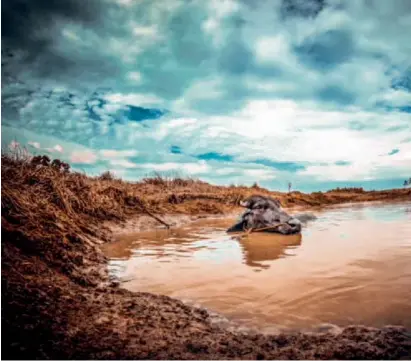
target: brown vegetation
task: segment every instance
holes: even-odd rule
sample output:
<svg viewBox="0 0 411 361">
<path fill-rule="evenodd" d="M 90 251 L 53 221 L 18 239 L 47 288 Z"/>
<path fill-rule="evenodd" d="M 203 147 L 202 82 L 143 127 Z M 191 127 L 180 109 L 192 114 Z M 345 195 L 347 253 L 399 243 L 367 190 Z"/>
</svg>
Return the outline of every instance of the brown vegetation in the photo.
<svg viewBox="0 0 411 361">
<path fill-rule="evenodd" d="M 110 285 L 105 268 L 106 260 L 97 245 L 109 240 L 108 232 L 102 225 L 104 221 L 119 222 L 148 212 L 157 215 L 165 214 L 222 213 L 236 209 L 240 200 L 257 190 L 245 187 L 218 187 L 197 180 L 150 178 L 137 183 L 128 183 L 108 175 L 92 178 L 82 174 L 70 172 L 64 164 L 42 158 L 32 161 L 2 155 L 2 326 L 7 336 L 2 339 L 3 358 L 79 358 L 83 359 L 98 358 L 114 359 L 125 358 L 311 358 L 394 358 L 411 355 L 408 335 L 404 330 L 393 328 L 374 330 L 355 327 L 347 329 L 337 335 L 311 335 L 298 334 L 277 336 L 243 335 L 226 331 L 212 325 L 207 311 L 194 309 L 167 297 L 124 291 Z M 376 192 L 331 192 L 311 194 L 296 192 L 284 194 L 259 188 L 257 192 L 280 198 L 283 205 L 320 205 L 357 201 L 410 198 L 411 189 Z"/>
</svg>

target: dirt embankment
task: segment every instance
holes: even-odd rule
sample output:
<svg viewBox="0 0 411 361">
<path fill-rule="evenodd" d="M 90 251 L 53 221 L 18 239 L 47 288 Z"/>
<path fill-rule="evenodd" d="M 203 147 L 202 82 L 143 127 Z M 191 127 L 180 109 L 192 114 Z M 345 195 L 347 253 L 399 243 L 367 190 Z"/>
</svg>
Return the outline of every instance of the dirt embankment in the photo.
<svg viewBox="0 0 411 361">
<path fill-rule="evenodd" d="M 343 202 L 411 198 L 411 190 L 397 190 L 381 192 L 334 192 L 311 194 L 298 193 L 282 194 L 261 189 L 241 187 L 217 187 L 198 181 L 177 179 L 171 180 L 156 178 L 133 184 L 111 179 L 90 178 L 48 166 L 35 165 L 8 157 L 2 157 L 2 317 L 3 335 L 2 344 L 3 358 L 86 359 L 130 359 L 153 358 L 160 359 L 291 358 L 352 359 L 411 358 L 411 335 L 401 328 L 372 329 L 359 327 L 350 327 L 337 334 L 308 335 L 300 334 L 269 336 L 234 333 L 214 326 L 207 311 L 188 307 L 181 302 L 167 297 L 121 290 L 109 284 L 105 264 L 106 260 L 97 245 L 110 240 L 109 231 L 104 222 L 120 224 L 128 219 L 148 219 L 147 211 L 159 215 L 170 214 L 188 217 L 209 214 L 220 214 L 235 211 L 239 200 L 252 193 L 269 194 L 279 198 L 283 205 L 316 206 Z"/>
</svg>

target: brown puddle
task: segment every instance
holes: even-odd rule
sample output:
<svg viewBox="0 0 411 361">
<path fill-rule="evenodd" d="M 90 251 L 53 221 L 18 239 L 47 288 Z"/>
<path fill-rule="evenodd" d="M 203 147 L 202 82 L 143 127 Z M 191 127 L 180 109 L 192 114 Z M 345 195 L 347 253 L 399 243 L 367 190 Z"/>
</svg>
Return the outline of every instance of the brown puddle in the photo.
<svg viewBox="0 0 411 361">
<path fill-rule="evenodd" d="M 389 324 L 402 325 L 411 328 L 411 203 L 391 204 L 361 204 L 339 207 L 317 213 L 318 219 L 308 224 L 301 235 L 285 236 L 256 233 L 242 239 L 226 234 L 225 230 L 233 223 L 233 219 L 204 220 L 173 230 L 159 230 L 122 236 L 119 241 L 104 246 L 104 251 L 110 259 L 109 267 L 111 274 L 124 281 L 123 287 L 132 290 L 163 294 L 206 307 L 248 327 L 254 327 L 264 332 L 273 332 L 282 329 L 313 329 L 324 323 L 342 326 L 357 324 L 380 327 Z"/>
</svg>

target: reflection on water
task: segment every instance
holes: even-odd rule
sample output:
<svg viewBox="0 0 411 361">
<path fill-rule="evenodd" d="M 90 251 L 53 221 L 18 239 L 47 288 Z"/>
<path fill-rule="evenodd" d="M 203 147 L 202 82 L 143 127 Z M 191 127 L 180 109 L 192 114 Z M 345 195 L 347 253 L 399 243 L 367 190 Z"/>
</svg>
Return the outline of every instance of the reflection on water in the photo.
<svg viewBox="0 0 411 361">
<path fill-rule="evenodd" d="M 302 238 L 302 234 L 285 236 L 278 234 L 254 233 L 244 237 L 238 237 L 238 241 L 241 247 L 245 264 L 251 267 L 255 267 L 260 270 L 270 268 L 270 263 L 264 263 L 264 261 L 270 261 L 287 256 L 291 256 L 292 254 L 291 250 L 301 245 Z"/>
<path fill-rule="evenodd" d="M 104 250 L 111 260 L 109 265 L 111 273 L 122 280 L 128 280 L 124 287 L 134 290 L 164 294 L 203 305 L 248 326 L 255 326 L 268 331 L 280 328 L 309 328 L 322 323 L 334 323 L 342 326 L 355 323 L 377 326 L 388 324 L 399 324 L 411 327 L 411 210 L 411 203 L 395 204 L 359 204 L 348 206 L 341 206 L 316 214 L 319 218 L 304 228 L 302 235 L 285 236 L 262 233 L 254 233 L 245 238 L 229 235 L 224 231 L 236 220 L 232 219 L 203 220 L 178 229 L 147 232 L 122 236 L 121 240 L 105 246 Z"/>
</svg>

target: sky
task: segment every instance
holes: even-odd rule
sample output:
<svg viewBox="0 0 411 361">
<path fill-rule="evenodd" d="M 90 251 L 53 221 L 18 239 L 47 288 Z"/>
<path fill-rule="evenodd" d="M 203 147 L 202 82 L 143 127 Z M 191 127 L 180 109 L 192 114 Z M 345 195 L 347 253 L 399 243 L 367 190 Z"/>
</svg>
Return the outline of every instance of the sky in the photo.
<svg viewBox="0 0 411 361">
<path fill-rule="evenodd" d="M 56 3 L 45 0 L 10 0 L 2 3 L 2 104 L 1 123 L 2 151 L 24 146 L 30 154 L 44 154 L 70 162 L 73 169 L 95 176 L 107 170 L 126 180 L 136 180 L 156 172 L 166 175 L 188 176 L 223 185 L 251 185 L 255 182 L 268 189 L 285 190 L 290 181 L 294 190 L 315 191 L 346 186 L 361 186 L 367 189 L 398 188 L 411 174 L 411 0 L 252 0 L 62 0 Z"/>
</svg>

